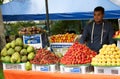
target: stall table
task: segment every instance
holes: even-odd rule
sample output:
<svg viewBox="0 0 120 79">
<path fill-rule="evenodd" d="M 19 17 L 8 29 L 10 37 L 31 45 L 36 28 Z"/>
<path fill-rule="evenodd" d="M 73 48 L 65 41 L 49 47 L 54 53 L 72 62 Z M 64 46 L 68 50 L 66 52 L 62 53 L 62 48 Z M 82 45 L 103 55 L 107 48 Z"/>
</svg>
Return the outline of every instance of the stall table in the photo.
<svg viewBox="0 0 120 79">
<path fill-rule="evenodd" d="M 4 73 L 5 79 L 120 79 L 120 76 L 118 75 L 101 75 L 99 74 L 100 75 L 92 74 L 75 74 L 61 73 L 48 73 L 42 72 L 28 71 L 24 71 L 10 70 L 4 70 Z"/>
</svg>

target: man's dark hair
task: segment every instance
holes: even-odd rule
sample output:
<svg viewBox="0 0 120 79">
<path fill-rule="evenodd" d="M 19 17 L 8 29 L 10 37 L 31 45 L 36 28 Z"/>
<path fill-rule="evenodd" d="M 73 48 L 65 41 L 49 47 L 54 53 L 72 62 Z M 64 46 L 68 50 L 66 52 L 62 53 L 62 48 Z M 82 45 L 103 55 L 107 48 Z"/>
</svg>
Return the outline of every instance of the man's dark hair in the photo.
<svg viewBox="0 0 120 79">
<path fill-rule="evenodd" d="M 104 15 L 104 8 L 100 6 L 99 6 L 95 8 L 94 11 L 94 12 L 97 11 L 101 11 Z"/>
</svg>

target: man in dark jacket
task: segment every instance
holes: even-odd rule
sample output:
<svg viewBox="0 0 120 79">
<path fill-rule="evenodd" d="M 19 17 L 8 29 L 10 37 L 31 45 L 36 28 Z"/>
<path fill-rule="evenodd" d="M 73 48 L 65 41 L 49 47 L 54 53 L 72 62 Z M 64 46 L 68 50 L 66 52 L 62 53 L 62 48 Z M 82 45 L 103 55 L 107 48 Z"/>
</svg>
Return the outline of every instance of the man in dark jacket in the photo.
<svg viewBox="0 0 120 79">
<path fill-rule="evenodd" d="M 87 46 L 91 49 L 97 52 L 99 52 L 99 50 L 102 46 L 104 44 L 112 44 L 113 42 L 113 41 L 112 37 L 114 32 L 112 27 L 111 24 L 106 21 L 103 20 L 104 14 L 104 8 L 102 7 L 96 7 L 94 10 L 94 21 L 93 21 L 87 25 L 84 29 L 83 34 L 80 40 L 80 43 L 84 44 L 86 41 Z"/>
</svg>

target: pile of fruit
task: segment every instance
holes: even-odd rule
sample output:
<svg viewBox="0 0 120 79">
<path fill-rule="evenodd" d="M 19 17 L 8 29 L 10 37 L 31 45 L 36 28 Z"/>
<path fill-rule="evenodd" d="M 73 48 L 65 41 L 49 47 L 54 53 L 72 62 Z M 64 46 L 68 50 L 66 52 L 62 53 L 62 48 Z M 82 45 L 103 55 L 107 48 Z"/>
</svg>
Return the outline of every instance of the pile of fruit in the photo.
<svg viewBox="0 0 120 79">
<path fill-rule="evenodd" d="M 33 64 L 43 65 L 48 64 L 55 64 L 59 62 L 59 57 L 58 57 L 53 53 L 45 49 L 39 49 L 36 54 L 33 60 L 29 61 Z"/>
<path fill-rule="evenodd" d="M 115 38 L 120 38 L 120 30 L 118 31 L 116 31 L 114 36 L 112 37 Z"/>
<path fill-rule="evenodd" d="M 120 66 L 120 49 L 114 44 L 110 44 L 112 45 L 103 45 L 103 47 L 98 51 L 101 52 L 92 59 L 92 63 L 91 64 L 95 66 Z"/>
<path fill-rule="evenodd" d="M 96 52 L 95 52 L 91 50 L 87 47 L 84 45 L 80 44 L 76 42 L 76 43 L 73 44 L 68 50 L 64 56 L 63 58 L 62 56 L 61 63 L 61 64 L 68 65 L 72 65 L 85 64 L 91 63 L 92 58 L 96 56 Z"/>
<path fill-rule="evenodd" d="M 67 34 L 62 34 L 54 35 L 50 37 L 50 42 L 53 43 L 70 43 L 74 42 L 74 40 L 77 35 L 73 33 L 72 34 L 66 33 Z"/>
<path fill-rule="evenodd" d="M 43 30 L 40 28 L 33 26 L 34 27 L 30 27 L 22 28 L 19 32 L 20 35 L 27 35 L 36 34 L 40 34 L 45 32 L 45 30 Z"/>
<path fill-rule="evenodd" d="M 35 55 L 35 51 L 33 47 L 23 44 L 23 42 L 21 38 L 17 38 L 17 39 L 12 41 L 11 43 L 7 43 L 5 47 L 2 49 L 1 54 L 1 58 L 2 62 L 9 63 L 17 63 L 26 62 L 33 59 Z"/>
</svg>

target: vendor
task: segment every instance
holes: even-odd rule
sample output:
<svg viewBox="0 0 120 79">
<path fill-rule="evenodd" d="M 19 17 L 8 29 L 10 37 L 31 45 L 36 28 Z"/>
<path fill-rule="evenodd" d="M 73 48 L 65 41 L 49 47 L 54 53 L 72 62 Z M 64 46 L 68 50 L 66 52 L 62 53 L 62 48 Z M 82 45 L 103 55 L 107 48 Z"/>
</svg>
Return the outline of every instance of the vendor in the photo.
<svg viewBox="0 0 120 79">
<path fill-rule="evenodd" d="M 110 44 L 114 43 L 113 39 L 112 38 L 114 31 L 111 24 L 104 20 L 103 21 L 104 13 L 104 8 L 100 6 L 98 8 L 97 6 L 94 10 L 94 20 L 91 22 L 85 27 L 81 38 L 80 41 L 81 44 L 85 44 L 85 42 L 87 46 L 91 49 L 97 52 L 99 52 L 99 49 L 102 48 L 103 43 L 104 44 Z"/>
</svg>

